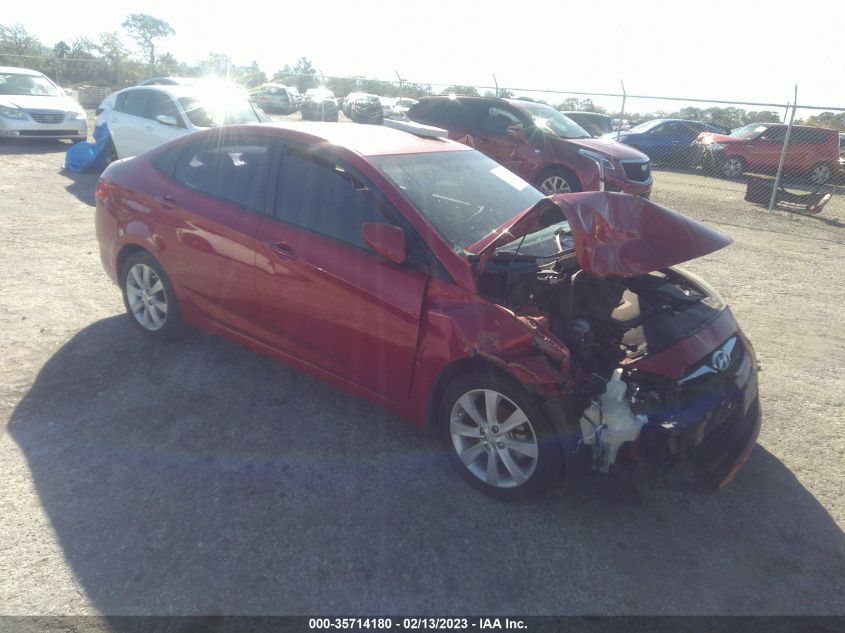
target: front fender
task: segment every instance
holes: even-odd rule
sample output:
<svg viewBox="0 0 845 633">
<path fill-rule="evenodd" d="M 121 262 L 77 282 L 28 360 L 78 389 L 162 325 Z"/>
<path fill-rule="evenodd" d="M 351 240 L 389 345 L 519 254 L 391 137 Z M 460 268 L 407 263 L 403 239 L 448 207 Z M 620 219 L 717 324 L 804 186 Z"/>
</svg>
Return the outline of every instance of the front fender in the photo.
<svg viewBox="0 0 845 633">
<path fill-rule="evenodd" d="M 478 359 L 508 374 L 530 392 L 549 397 L 565 395 L 570 389 L 570 354 L 568 348 L 551 333 L 540 318 L 521 317 L 500 306 L 478 296 L 433 280 L 429 285 L 422 319 L 409 407 L 410 417 L 420 425 L 424 424 L 427 414 L 430 395 L 442 373 L 456 363 L 469 359 Z"/>
</svg>

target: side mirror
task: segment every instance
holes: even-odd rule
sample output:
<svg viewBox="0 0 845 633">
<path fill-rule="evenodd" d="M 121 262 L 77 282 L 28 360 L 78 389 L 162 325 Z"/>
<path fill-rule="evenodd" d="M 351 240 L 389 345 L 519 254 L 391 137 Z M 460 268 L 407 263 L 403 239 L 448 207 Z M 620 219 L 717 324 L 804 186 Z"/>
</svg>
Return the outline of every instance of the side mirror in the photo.
<svg viewBox="0 0 845 633">
<path fill-rule="evenodd" d="M 388 260 L 394 263 L 399 264 L 403 263 L 407 257 L 404 233 L 401 228 L 391 225 L 379 223 L 364 223 L 362 227 L 362 235 L 365 242 L 377 253 Z"/>
<path fill-rule="evenodd" d="M 159 115 L 155 118 L 160 124 L 171 126 L 176 126 L 179 124 L 175 116 L 169 115 Z"/>
</svg>

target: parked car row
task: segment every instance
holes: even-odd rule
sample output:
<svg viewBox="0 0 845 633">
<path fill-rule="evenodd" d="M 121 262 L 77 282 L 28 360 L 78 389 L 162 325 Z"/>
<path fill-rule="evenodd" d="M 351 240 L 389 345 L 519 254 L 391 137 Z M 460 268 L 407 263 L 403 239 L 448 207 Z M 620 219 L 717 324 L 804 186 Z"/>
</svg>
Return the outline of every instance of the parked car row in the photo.
<svg viewBox="0 0 845 633">
<path fill-rule="evenodd" d="M 267 113 L 278 113 L 288 115 L 300 110 L 303 98 L 296 87 L 273 83 L 266 83 L 250 91 L 249 99 Z"/>
</svg>

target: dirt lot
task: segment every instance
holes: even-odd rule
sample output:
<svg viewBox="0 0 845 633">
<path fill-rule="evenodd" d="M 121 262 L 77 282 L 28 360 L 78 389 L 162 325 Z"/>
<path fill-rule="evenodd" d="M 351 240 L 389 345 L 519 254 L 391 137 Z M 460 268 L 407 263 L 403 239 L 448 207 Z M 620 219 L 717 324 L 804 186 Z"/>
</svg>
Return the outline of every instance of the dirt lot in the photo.
<svg viewBox="0 0 845 633">
<path fill-rule="evenodd" d="M 384 613 L 845 614 L 845 477 L 845 196 L 838 196 L 818 218 L 767 212 L 744 202 L 742 184 L 682 173 L 655 171 L 654 198 L 732 234 L 735 245 L 688 265 L 722 291 L 759 354 L 764 424 L 758 446 L 732 486 L 710 497 L 684 492 L 668 475 L 640 472 L 641 504 L 611 499 L 592 481 L 566 482 L 548 498 L 508 505 L 481 496 L 458 478 L 431 436 L 360 400 L 246 350 L 198 332 L 170 345 L 150 345 L 129 326 L 116 289 L 100 268 L 93 230 L 94 175 L 75 175 L 61 171 L 66 144 L 43 142 L 0 145 L 0 350 L 0 413 L 4 422 L 0 443 L 0 614 L 141 614 Z"/>
</svg>

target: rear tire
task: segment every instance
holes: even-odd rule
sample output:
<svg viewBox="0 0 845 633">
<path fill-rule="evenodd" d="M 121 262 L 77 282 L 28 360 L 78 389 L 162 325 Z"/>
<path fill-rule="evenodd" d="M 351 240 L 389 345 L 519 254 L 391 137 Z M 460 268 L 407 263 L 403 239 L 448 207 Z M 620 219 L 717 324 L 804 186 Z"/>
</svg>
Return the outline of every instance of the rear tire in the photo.
<svg viewBox="0 0 845 633">
<path fill-rule="evenodd" d="M 446 446 L 452 463 L 470 484 L 487 494 L 506 500 L 528 498 L 544 492 L 563 472 L 563 454 L 558 436 L 536 397 L 529 394 L 515 381 L 493 370 L 473 372 L 459 376 L 447 386 L 439 403 L 437 422 L 439 435 Z"/>
<path fill-rule="evenodd" d="M 153 338 L 164 339 L 172 339 L 181 334 L 184 328 L 178 303 L 170 281 L 162 267 L 148 251 L 137 251 L 129 256 L 123 264 L 120 274 L 120 280 L 124 303 L 127 313 L 135 327 L 144 334 Z"/>
<path fill-rule="evenodd" d="M 827 183 L 830 179 L 832 172 L 831 167 L 826 163 L 821 162 L 813 166 L 809 173 L 809 178 L 812 183 L 816 185 L 822 185 Z"/>
</svg>

